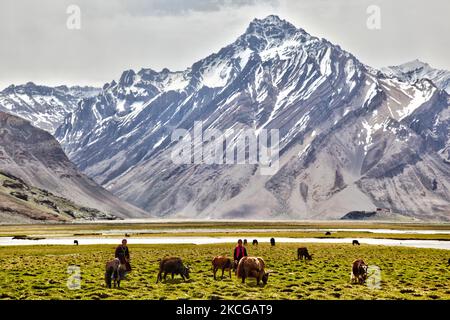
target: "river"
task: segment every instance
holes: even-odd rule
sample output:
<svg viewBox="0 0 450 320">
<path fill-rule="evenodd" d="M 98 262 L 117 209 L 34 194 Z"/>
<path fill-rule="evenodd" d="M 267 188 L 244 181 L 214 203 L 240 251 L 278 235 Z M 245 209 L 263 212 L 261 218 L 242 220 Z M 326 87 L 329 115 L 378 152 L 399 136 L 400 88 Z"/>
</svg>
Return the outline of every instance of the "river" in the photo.
<svg viewBox="0 0 450 320">
<path fill-rule="evenodd" d="M 356 239 L 362 244 L 392 246 L 397 246 L 421 248 L 429 248 L 450 250 L 450 241 L 434 240 L 408 240 L 386 239 L 364 238 L 303 238 L 277 237 L 275 242 L 282 243 L 341 243 L 345 244 L 352 243 L 352 240 Z M 12 237 L 0 237 L 0 246 L 40 245 L 74 245 L 74 240 L 77 239 L 80 245 L 109 244 L 113 245 L 121 243 L 122 237 L 110 237 L 106 238 L 98 237 L 73 237 L 51 238 L 36 240 L 26 240 L 12 239 Z M 128 238 L 129 245 L 138 244 L 193 244 L 200 245 L 205 244 L 232 243 L 236 243 L 237 237 L 212 237 L 208 236 L 194 237 L 170 237 L 152 237 Z M 266 242 L 270 242 L 270 237 L 257 237 L 258 242 L 262 243 Z"/>
</svg>

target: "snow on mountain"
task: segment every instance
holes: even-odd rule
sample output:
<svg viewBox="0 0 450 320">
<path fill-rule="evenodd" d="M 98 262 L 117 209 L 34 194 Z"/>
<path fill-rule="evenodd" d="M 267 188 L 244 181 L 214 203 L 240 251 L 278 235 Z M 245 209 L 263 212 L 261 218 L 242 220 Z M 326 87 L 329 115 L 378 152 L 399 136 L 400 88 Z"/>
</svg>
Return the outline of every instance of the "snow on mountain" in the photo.
<svg viewBox="0 0 450 320">
<path fill-rule="evenodd" d="M 448 95 L 433 81 L 419 77 L 413 81 L 398 74 L 388 76 L 359 62 L 353 55 L 326 40 L 315 37 L 276 16 L 270 16 L 264 19 L 255 19 L 236 41 L 217 52 L 195 63 L 187 70 L 175 72 L 165 69 L 159 72 L 149 69 L 125 71 L 119 80 L 106 84 L 99 95 L 82 100 L 55 133 L 70 158 L 85 173 L 117 195 L 157 216 L 255 218 L 338 218 L 353 210 L 372 210 L 376 207 L 391 208 L 393 212 L 423 219 L 450 219 L 450 169 L 445 160 L 448 149 Z M 193 131 L 194 121 L 203 120 L 203 130 L 211 128 L 229 132 L 232 138 L 239 138 L 246 129 L 276 128 L 280 130 L 280 168 L 273 177 L 256 174 L 259 165 L 176 165 L 170 158 L 174 145 L 170 140 L 171 133 L 178 127 Z M 429 133 L 430 120 L 434 125 Z"/>
<path fill-rule="evenodd" d="M 449 115 L 450 111 L 445 106 L 445 98 L 441 98 L 443 99 L 441 110 L 434 106 L 425 108 L 426 112 L 419 112 L 411 118 L 412 127 L 420 131 L 421 136 L 428 141 L 443 159 L 446 163 L 450 161 L 450 135 L 449 130 L 450 126 Z M 388 77 L 397 79 L 408 84 L 426 83 L 428 87 L 431 87 L 430 82 L 438 88 L 450 93 L 450 71 L 434 69 L 428 64 L 417 60 L 397 66 L 392 66 L 381 70 Z M 428 100 L 426 97 L 419 97 L 419 103 Z"/>
<path fill-rule="evenodd" d="M 395 77 L 405 82 L 413 83 L 421 79 L 428 79 L 432 81 L 439 89 L 446 90 L 450 95 L 450 71 L 434 69 L 430 65 L 419 60 L 415 60 L 398 66 L 392 66 L 385 68 L 380 69 L 386 76 L 391 77 Z"/>
<path fill-rule="evenodd" d="M 12 85 L 0 92 L 0 110 L 8 113 L 13 114 L 28 120 L 35 126 L 53 134 L 57 127 L 61 125 L 66 116 L 75 109 L 79 100 L 99 93 L 99 89 L 88 87 L 82 87 L 78 86 L 70 87 L 65 86 L 51 87 L 37 85 L 29 81 L 26 85 Z"/>
</svg>

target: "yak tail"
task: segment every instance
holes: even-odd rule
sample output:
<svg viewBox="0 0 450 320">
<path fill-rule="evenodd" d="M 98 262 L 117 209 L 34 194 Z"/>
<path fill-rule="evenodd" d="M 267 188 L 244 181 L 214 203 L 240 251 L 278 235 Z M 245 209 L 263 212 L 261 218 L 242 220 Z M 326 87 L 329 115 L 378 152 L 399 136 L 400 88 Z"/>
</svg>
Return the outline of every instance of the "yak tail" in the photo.
<svg viewBox="0 0 450 320">
<path fill-rule="evenodd" d="M 236 271 L 236 275 L 239 279 L 240 278 L 242 277 L 243 269 L 242 271 L 243 267 L 243 263 L 241 263 L 242 260 L 241 258 L 241 261 L 239 261 Z"/>
</svg>

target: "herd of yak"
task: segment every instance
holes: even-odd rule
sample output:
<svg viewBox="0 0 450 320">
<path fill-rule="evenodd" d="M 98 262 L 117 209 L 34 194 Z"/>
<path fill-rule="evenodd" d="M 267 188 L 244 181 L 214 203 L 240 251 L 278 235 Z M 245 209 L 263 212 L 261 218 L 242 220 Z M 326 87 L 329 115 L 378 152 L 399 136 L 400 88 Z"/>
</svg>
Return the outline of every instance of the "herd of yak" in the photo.
<svg viewBox="0 0 450 320">
<path fill-rule="evenodd" d="M 267 284 L 268 278 L 271 271 L 265 269 L 265 261 L 260 257 L 253 257 L 247 256 L 243 257 L 237 262 L 225 256 L 215 256 L 212 261 L 212 269 L 215 280 L 218 269 L 222 271 L 222 280 L 226 270 L 231 278 L 231 271 L 235 272 L 236 276 L 242 279 L 242 283 L 245 283 L 246 278 L 256 278 L 256 284 L 259 285 L 260 283 Z M 184 280 L 189 279 L 190 267 L 185 265 L 180 257 L 168 257 L 160 260 L 159 270 L 156 283 L 163 280 L 166 281 L 167 274 L 170 274 L 173 280 L 174 275 L 180 275 Z M 121 265 L 119 259 L 115 259 L 106 263 L 106 271 L 105 276 L 106 286 L 110 289 L 113 281 L 115 287 L 120 287 L 120 281 L 124 278 L 125 272 L 125 267 Z M 352 283 L 357 283 L 362 284 L 366 281 L 368 272 L 368 266 L 363 260 L 359 259 L 353 262 L 352 269 Z M 297 260 L 312 260 L 313 254 L 309 254 L 307 247 L 301 247 L 297 249 Z M 276 245 L 273 237 L 270 241 L 272 246 Z M 258 245 L 258 241 L 253 239 L 253 245 Z M 352 245 L 359 245 L 358 241 L 354 240 Z M 244 240 L 244 246 L 248 242 Z"/>
</svg>

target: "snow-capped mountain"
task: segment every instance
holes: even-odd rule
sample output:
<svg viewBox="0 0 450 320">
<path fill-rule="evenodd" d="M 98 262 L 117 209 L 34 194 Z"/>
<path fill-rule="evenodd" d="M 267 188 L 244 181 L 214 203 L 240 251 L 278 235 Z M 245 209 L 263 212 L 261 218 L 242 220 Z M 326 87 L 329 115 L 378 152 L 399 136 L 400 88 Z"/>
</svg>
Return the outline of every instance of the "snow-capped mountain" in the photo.
<svg viewBox="0 0 450 320">
<path fill-rule="evenodd" d="M 35 126 L 53 134 L 57 127 L 61 125 L 64 119 L 68 114 L 76 109 L 78 101 L 81 99 L 96 95 L 100 92 L 99 88 L 74 86 L 72 87 L 62 86 L 52 87 L 37 85 L 31 82 L 22 85 L 12 85 L 0 92 L 0 110 L 8 113 L 13 114 L 28 120 Z"/>
<path fill-rule="evenodd" d="M 21 216 L 20 212 L 26 212 L 26 207 L 30 209 L 30 214 L 37 210 L 38 217 L 42 214 L 38 204 L 42 204 L 52 207 L 53 214 L 59 217 L 64 216 L 63 210 L 72 207 L 68 215 L 101 219 L 113 216 L 122 218 L 129 217 L 141 217 L 146 214 L 141 210 L 124 202 L 103 188 L 78 170 L 74 164 L 70 162 L 57 141 L 51 134 L 41 129 L 34 127 L 26 120 L 0 111 L 0 170 L 1 176 L 9 176 L 12 181 L 11 187 L 15 193 L 26 194 L 11 208 L 25 207 L 18 212 L 13 211 L 13 216 L 6 217 L 17 219 Z M 6 203 L 2 203 L 0 218 L 5 223 L 4 216 L 9 210 L 5 209 Z M 4 199 L 5 184 L 2 184 L 2 199 Z M 18 181 L 21 186 L 14 187 Z M 74 203 L 68 203 L 66 199 L 70 200 Z M 94 208 L 101 211 L 93 210 L 88 208 Z M 28 200 L 25 196 L 28 191 Z M 30 191 L 36 189 L 34 194 Z"/>
<path fill-rule="evenodd" d="M 347 97 L 357 88 L 362 76 L 359 64 L 353 56 L 296 28 L 287 22 L 272 16 L 264 20 L 256 20 L 251 23 L 247 31 L 232 44 L 196 63 L 190 68 L 181 72 L 172 72 L 166 69 L 159 72 L 144 68 L 137 73 L 131 70 L 124 72 L 119 81 L 108 84 L 99 96 L 83 100 L 79 108 L 65 120 L 65 124 L 58 129 L 56 135 L 68 153 L 81 168 L 104 183 L 122 172 L 113 173 L 125 161 L 133 165 L 152 154 L 169 143 L 172 128 L 190 128 L 195 120 L 207 120 L 212 124 L 220 115 L 221 119 L 214 124 L 220 128 L 241 127 L 249 126 L 255 128 L 265 127 L 276 120 L 274 116 L 294 101 L 309 99 L 317 87 L 324 86 L 330 81 L 340 86 L 335 95 L 334 100 Z M 295 124 L 298 128 L 306 117 L 304 108 L 298 110 L 286 125 L 285 134 L 291 138 L 296 135 Z M 109 158 L 108 152 L 126 151 L 127 156 L 118 154 L 114 166 L 104 164 L 109 168 L 100 174 L 97 170 L 90 171 L 87 167 L 102 165 L 100 158 Z M 98 149 L 96 143 L 110 146 L 114 150 Z M 332 58 L 342 60 L 342 66 L 332 65 Z M 235 122 L 237 113 L 241 119 Z M 137 149 L 125 151 L 130 147 Z M 86 157 L 85 152 L 92 154 Z"/>
<path fill-rule="evenodd" d="M 450 71 L 436 69 L 432 67 L 426 63 L 416 59 L 416 60 L 397 66 L 392 66 L 380 69 L 384 74 L 389 77 L 394 77 L 399 79 L 405 82 L 414 83 L 419 80 L 424 79 L 428 79 L 432 81 L 438 88 L 445 90 L 450 94 Z"/>
<path fill-rule="evenodd" d="M 448 128 L 450 128 L 449 115 L 449 111 L 443 102 L 443 110 L 435 109 L 433 104 L 428 108 L 422 108 L 421 112 L 418 111 L 410 120 L 412 128 L 415 128 L 439 154 L 446 162 L 450 162 L 450 144 L 448 132 Z M 416 60 L 397 66 L 386 67 L 381 70 L 387 77 L 399 79 L 400 81 L 410 83 L 411 85 L 428 80 L 432 82 L 437 88 L 444 90 L 450 94 L 450 71 L 434 69 L 430 65 L 419 60 Z"/>
<path fill-rule="evenodd" d="M 88 175 L 120 197 L 158 216 L 269 218 L 339 218 L 352 210 L 372 210 L 376 207 L 390 208 L 393 212 L 425 219 L 450 219 L 450 167 L 445 161 L 445 147 L 448 143 L 449 96 L 426 78 L 412 83 L 396 77 L 390 77 L 361 63 L 351 54 L 326 40 L 315 37 L 276 16 L 252 20 L 244 34 L 234 42 L 183 71 L 175 72 L 165 69 L 159 72 L 150 69 L 130 70 L 123 73 L 119 81 L 106 84 L 99 95 L 82 100 L 76 110 L 68 116 L 55 134 L 72 160 Z M 245 129 L 276 128 L 280 130 L 280 169 L 272 176 L 257 175 L 258 165 L 177 165 L 170 159 L 174 146 L 170 135 L 177 127 L 193 131 L 194 121 L 203 120 L 203 130 L 213 128 L 229 132 L 232 128 L 231 139 L 240 137 Z M 431 133 L 426 130 L 431 120 L 435 126 Z"/>
</svg>

